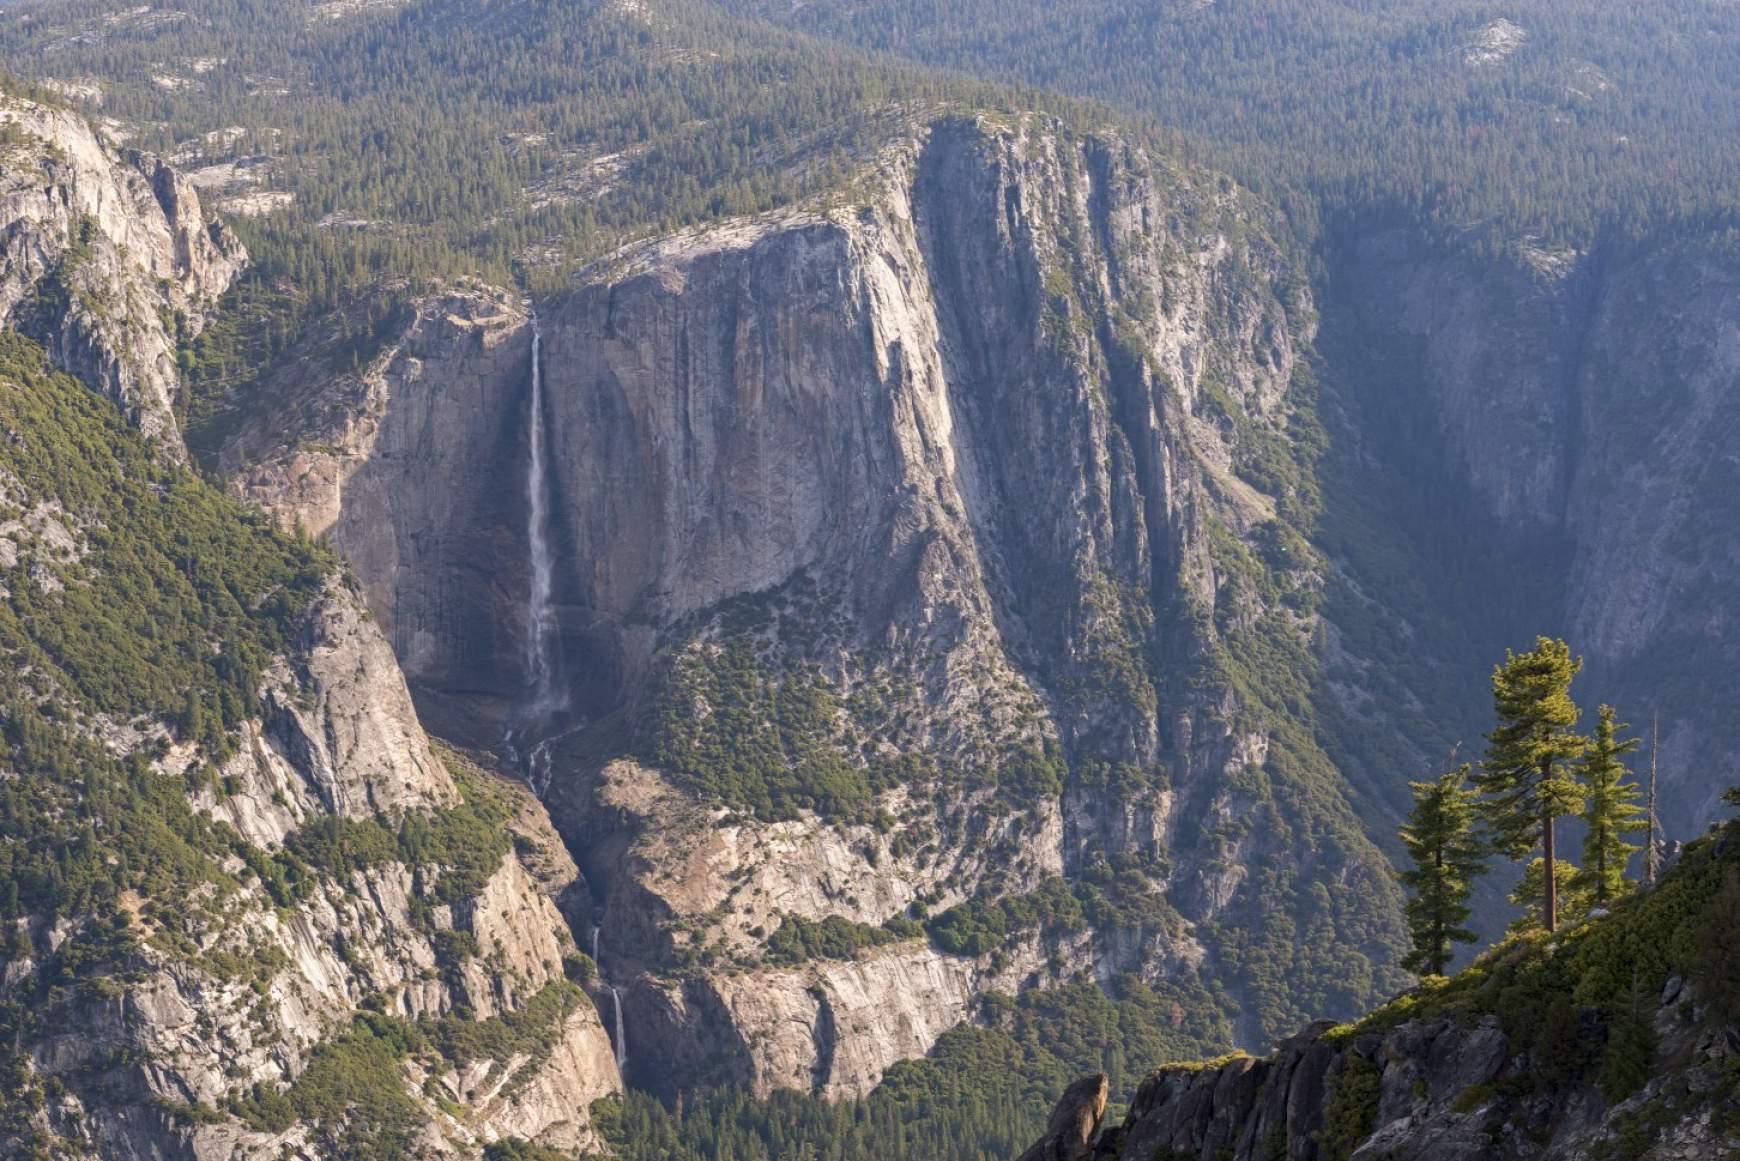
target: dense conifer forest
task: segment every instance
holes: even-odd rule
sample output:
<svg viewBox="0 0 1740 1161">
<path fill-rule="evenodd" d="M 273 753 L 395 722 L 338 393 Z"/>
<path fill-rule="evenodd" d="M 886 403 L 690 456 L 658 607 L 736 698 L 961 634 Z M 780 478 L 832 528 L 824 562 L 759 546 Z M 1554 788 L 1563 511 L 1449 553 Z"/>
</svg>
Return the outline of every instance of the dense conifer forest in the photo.
<svg viewBox="0 0 1740 1161">
<path fill-rule="evenodd" d="M 103 0 L 81 0 L 0 17 L 0 57 L 26 76 L 92 75 L 103 79 L 102 114 L 137 128 L 129 143 L 201 165 L 231 161 L 269 166 L 271 187 L 293 195 L 286 211 L 237 222 L 263 273 L 317 307 L 382 279 L 470 274 L 541 285 L 620 240 L 711 217 L 769 209 L 836 184 L 880 137 L 879 117 L 942 100 L 1008 102 L 1001 90 L 893 64 L 872 64 L 850 49 L 817 50 L 774 28 L 735 22 L 703 2 L 656 8 L 543 0 L 438 0 L 326 21 L 308 3 L 196 0 L 173 11 L 119 15 Z"/>
<path fill-rule="evenodd" d="M 825 37 L 940 66 L 1097 98 L 1133 114 L 1152 117 L 1209 162 L 1278 200 L 1307 234 L 1355 215 L 1429 221 L 1447 234 L 1495 246 L 1506 237 L 1532 233 L 1548 245 L 1584 242 L 1610 232 L 1641 236 L 1666 227 L 1734 222 L 1737 158 L 1722 146 L 1740 126 L 1727 83 L 1740 65 L 1740 12 L 1710 0 L 1650 0 L 1635 4 L 1491 3 L 1486 0 L 1264 0 L 1014 3 L 985 0 L 892 0 L 870 4 L 831 0 L 808 4 L 731 0 L 733 6 Z"/>
</svg>

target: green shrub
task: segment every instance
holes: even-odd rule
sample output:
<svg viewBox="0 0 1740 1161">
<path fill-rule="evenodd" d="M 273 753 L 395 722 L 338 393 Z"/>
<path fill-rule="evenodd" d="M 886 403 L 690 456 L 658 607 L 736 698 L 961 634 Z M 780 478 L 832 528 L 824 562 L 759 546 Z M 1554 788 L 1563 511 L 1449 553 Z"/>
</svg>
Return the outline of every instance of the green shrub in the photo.
<svg viewBox="0 0 1740 1161">
<path fill-rule="evenodd" d="M 1378 1066 L 1356 1052 L 1343 1053 L 1341 1069 L 1332 1077 L 1321 1140 L 1325 1161 L 1346 1161 L 1353 1151 L 1371 1135 L 1377 1116 L 1382 1074 Z"/>
<path fill-rule="evenodd" d="M 831 914 L 819 922 L 788 914 L 765 943 L 765 956 L 774 964 L 793 965 L 814 959 L 848 960 L 854 958 L 859 951 L 888 944 L 909 936 L 916 925 L 901 927 L 900 931 L 884 927 L 874 927 Z"/>
<path fill-rule="evenodd" d="M 422 1109 L 406 1090 L 403 1062 L 427 1043 L 415 1027 L 401 1020 L 373 1013 L 359 1013 L 348 1030 L 316 1047 L 304 1072 L 282 1094 L 263 1089 L 232 1102 L 231 1110 L 250 1125 L 266 1132 L 280 1132 L 296 1123 L 309 1124 L 325 1147 L 357 1161 L 381 1161 L 413 1155 L 423 1120 Z"/>
<path fill-rule="evenodd" d="M 569 1155 L 556 1150 L 537 1145 L 520 1138 L 511 1138 L 488 1145 L 483 1152 L 484 1161 L 571 1161 Z"/>
<path fill-rule="evenodd" d="M 1016 937 L 1034 931 L 1053 933 L 1080 931 L 1087 925 L 1082 905 L 1065 881 L 1054 876 L 1033 892 L 990 900 L 975 898 L 941 913 L 925 925 L 934 946 L 947 953 L 974 957 L 1002 950 Z"/>
<path fill-rule="evenodd" d="M 771 821 L 793 818 L 810 810 L 827 819 L 855 819 L 867 816 L 874 792 L 869 771 L 846 756 L 841 741 L 845 706 L 819 673 L 802 668 L 776 675 L 759 662 L 749 641 L 740 637 L 723 646 L 700 645 L 687 648 L 673 662 L 658 699 L 645 757 L 695 794 Z"/>
</svg>

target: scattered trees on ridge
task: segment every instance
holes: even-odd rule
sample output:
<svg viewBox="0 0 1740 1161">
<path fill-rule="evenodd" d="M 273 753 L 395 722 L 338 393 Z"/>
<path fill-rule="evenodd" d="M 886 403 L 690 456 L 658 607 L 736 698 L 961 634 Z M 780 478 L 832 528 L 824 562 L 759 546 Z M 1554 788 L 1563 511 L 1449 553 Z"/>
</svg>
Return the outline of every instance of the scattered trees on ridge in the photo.
<svg viewBox="0 0 1740 1161">
<path fill-rule="evenodd" d="M 1406 910 L 1413 947 L 1402 965 L 1422 975 L 1444 975 L 1454 943 L 1474 941 L 1474 933 L 1465 929 L 1471 885 L 1489 854 L 1529 861 L 1509 900 L 1525 912 L 1510 928 L 1512 934 L 1556 930 L 1562 921 L 1576 919 L 1623 896 L 1632 888 L 1625 869 L 1642 844 L 1629 837 L 1650 827 L 1625 758 L 1640 746 L 1611 705 L 1599 706 L 1593 738 L 1575 732 L 1581 714 L 1571 695 L 1571 683 L 1583 666 L 1563 640 L 1538 636 L 1533 650 L 1508 654 L 1492 675 L 1492 689 L 1497 720 L 1478 773 L 1464 765 L 1431 781 L 1412 783 L 1414 806 L 1400 835 L 1412 866 L 1398 875 L 1411 896 Z M 1556 825 L 1559 819 L 1573 816 L 1583 822 L 1582 867 L 1558 855 Z M 1739 788 L 1724 795 L 1724 800 L 1740 807 Z"/>
</svg>

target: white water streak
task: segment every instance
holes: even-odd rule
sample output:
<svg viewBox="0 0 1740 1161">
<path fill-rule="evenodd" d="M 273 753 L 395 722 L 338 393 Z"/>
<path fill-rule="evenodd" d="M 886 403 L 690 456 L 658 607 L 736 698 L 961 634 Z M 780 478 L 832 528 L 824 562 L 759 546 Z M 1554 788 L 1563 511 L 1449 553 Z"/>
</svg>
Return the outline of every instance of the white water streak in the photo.
<svg viewBox="0 0 1740 1161">
<path fill-rule="evenodd" d="M 552 707 L 556 624 L 553 606 L 553 562 L 549 540 L 548 485 L 547 477 L 548 441 L 543 408 L 542 337 L 540 322 L 535 311 L 531 315 L 532 339 L 532 379 L 530 417 L 530 451 L 526 482 L 528 505 L 528 538 L 530 557 L 530 590 L 527 609 L 527 672 L 532 693 L 531 714 L 535 717 L 547 714 Z"/>
<path fill-rule="evenodd" d="M 615 1043 L 615 1060 L 619 1074 L 625 1069 L 628 1058 L 620 994 L 615 986 L 610 986 L 614 1009 Z"/>
</svg>

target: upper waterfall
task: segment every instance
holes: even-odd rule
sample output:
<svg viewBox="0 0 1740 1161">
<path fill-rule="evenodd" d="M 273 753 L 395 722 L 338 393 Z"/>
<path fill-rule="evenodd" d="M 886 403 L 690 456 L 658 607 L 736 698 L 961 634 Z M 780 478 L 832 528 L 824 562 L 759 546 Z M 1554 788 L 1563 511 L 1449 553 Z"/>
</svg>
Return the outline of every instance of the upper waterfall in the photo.
<svg viewBox="0 0 1740 1161">
<path fill-rule="evenodd" d="M 555 639 L 557 628 L 553 605 L 553 562 L 549 539 L 548 435 L 544 418 L 541 323 L 535 310 L 531 314 L 531 392 L 529 426 L 530 447 L 526 480 L 530 584 L 527 607 L 526 647 L 526 671 L 531 693 L 530 714 L 536 718 L 554 709 Z"/>
<path fill-rule="evenodd" d="M 535 309 L 530 312 L 531 342 L 531 386 L 528 421 L 529 452 L 525 479 L 529 583 L 525 619 L 525 677 L 528 691 L 505 738 L 511 760 L 521 768 L 523 778 L 541 800 L 548 792 L 553 772 L 551 744 L 562 735 L 550 736 L 557 717 L 567 702 L 558 679 L 559 628 L 554 608 L 554 563 L 550 540 L 549 437 L 544 415 L 541 323 Z"/>
</svg>

